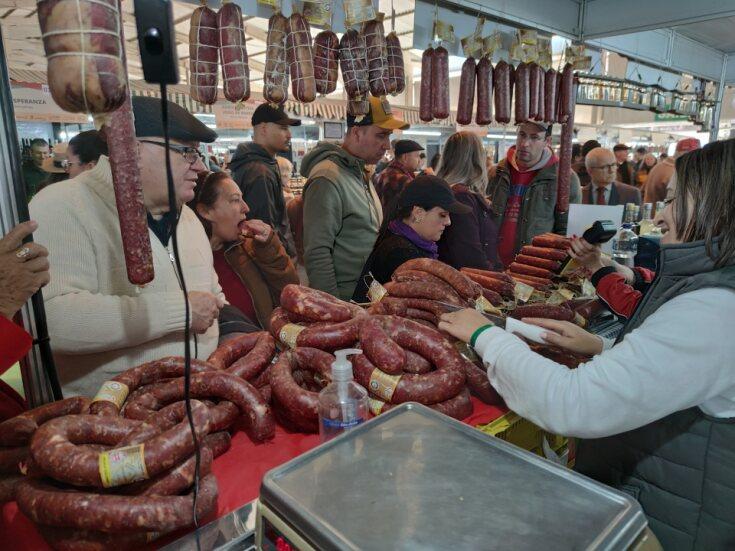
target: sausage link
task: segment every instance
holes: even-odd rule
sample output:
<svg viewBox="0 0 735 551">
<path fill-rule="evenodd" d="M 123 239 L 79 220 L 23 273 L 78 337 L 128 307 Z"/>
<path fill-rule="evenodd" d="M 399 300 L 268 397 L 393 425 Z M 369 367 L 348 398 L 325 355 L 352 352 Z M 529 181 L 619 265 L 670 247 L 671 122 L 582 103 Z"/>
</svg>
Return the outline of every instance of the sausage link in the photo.
<svg viewBox="0 0 735 551">
<path fill-rule="evenodd" d="M 543 234 L 533 237 L 531 245 L 537 247 L 545 247 L 559 249 L 567 252 L 570 246 L 570 239 L 554 234 Z"/>
<path fill-rule="evenodd" d="M 269 18 L 268 26 L 266 58 L 264 77 L 263 95 L 265 100 L 274 104 L 284 104 L 288 98 L 288 84 L 289 76 L 286 53 L 286 41 L 289 34 L 289 21 L 281 12 L 277 12 Z"/>
<path fill-rule="evenodd" d="M 419 102 L 419 117 L 421 121 L 430 122 L 434 119 L 433 111 L 434 112 L 433 102 L 434 100 L 432 88 L 434 82 L 432 73 L 434 64 L 433 59 L 435 55 L 435 51 L 431 46 L 424 51 L 422 55 L 420 95 Z"/>
<path fill-rule="evenodd" d="M 458 124 L 467 125 L 472 122 L 472 113 L 474 102 L 477 71 L 477 65 L 474 57 L 470 57 L 463 63 L 461 71 L 459 95 L 456 120 Z"/>
<path fill-rule="evenodd" d="M 573 321 L 575 316 L 572 310 L 564 306 L 543 304 L 531 304 L 527 305 L 517 306 L 510 314 L 511 317 L 516 319 L 529 318 L 543 318 L 564 321 Z"/>
<path fill-rule="evenodd" d="M 473 273 L 498 280 L 507 282 L 512 284 L 513 282 L 512 278 L 503 272 L 494 271 L 490 270 L 474 268 L 464 267 L 460 269 L 461 272 L 466 274 Z"/>
<path fill-rule="evenodd" d="M 217 347 L 210 355 L 207 360 L 216 370 L 223 370 L 229 367 L 234 361 L 243 357 L 251 351 L 260 338 L 261 332 L 256 332 L 239 335 L 224 342 Z"/>
<path fill-rule="evenodd" d="M 320 321 L 341 322 L 353 318 L 354 309 L 344 302 L 325 292 L 294 284 L 288 284 L 283 288 L 280 298 L 281 306 L 287 310 L 314 321 Z"/>
<path fill-rule="evenodd" d="M 423 298 L 433 300 L 446 302 L 460 306 L 467 306 L 466 302 L 459 297 L 456 292 L 447 295 L 444 290 L 444 286 L 439 286 L 427 281 L 412 281 L 398 282 L 392 281 L 384 284 L 384 288 L 388 291 L 389 295 L 401 298 Z"/>
<path fill-rule="evenodd" d="M 189 47 L 191 87 L 191 96 L 197 102 L 208 105 L 214 104 L 217 100 L 218 60 L 219 54 L 218 18 L 216 13 L 204 4 L 194 10 L 190 18 Z"/>
<path fill-rule="evenodd" d="M 100 473 L 100 452 L 81 449 L 76 444 L 98 443 L 113 446 L 119 439 L 120 431 L 130 428 L 130 420 L 112 417 L 103 419 L 98 416 L 88 415 L 70 415 L 49 421 L 37 430 L 31 441 L 31 451 L 34 461 L 49 475 L 58 480 L 75 485 L 101 487 L 105 486 Z M 149 478 L 168 469 L 193 453 L 193 441 L 188 421 L 184 420 L 174 427 L 146 441 L 142 452 L 145 474 L 140 473 L 137 479 Z M 192 407 L 197 437 L 202 439 L 209 429 L 210 421 L 208 409 L 201 403 L 194 401 Z M 113 480 L 107 486 L 129 483 L 135 480 Z"/>
<path fill-rule="evenodd" d="M 26 478 L 20 475 L 5 475 L 0 478 L 0 504 L 15 500 L 15 489 L 17 484 Z"/>
<path fill-rule="evenodd" d="M 551 280 L 545 278 L 541 278 L 534 276 L 526 274 L 519 274 L 519 273 L 510 271 L 509 274 L 516 280 L 521 282 L 532 286 L 537 289 L 542 290 L 549 288 L 552 284 Z"/>
<path fill-rule="evenodd" d="M 377 97 L 384 96 L 390 93 L 390 80 L 389 73 L 387 44 L 382 20 L 374 19 L 364 23 L 362 29 L 362 34 L 365 36 L 367 57 L 369 86 L 372 95 Z"/>
<path fill-rule="evenodd" d="M 517 125 L 529 120 L 530 106 L 530 82 L 529 65 L 522 62 L 518 64 L 515 73 L 514 81 L 515 95 L 515 124 Z"/>
<path fill-rule="evenodd" d="M 19 447 L 0 448 L 0 475 L 9 474 L 16 474 L 21 472 L 21 463 L 26 462 L 30 455 L 29 447 L 25 446 L 17 446 Z"/>
<path fill-rule="evenodd" d="M 229 433 L 225 431 L 219 431 L 207 435 L 204 440 L 204 444 L 213 452 L 213 458 L 219 457 L 231 448 L 231 437 Z"/>
<path fill-rule="evenodd" d="M 476 70 L 477 96 L 477 109 L 475 119 L 476 125 L 488 125 L 492 123 L 493 80 L 493 67 L 489 56 L 483 56 L 478 62 Z"/>
<path fill-rule="evenodd" d="M 313 51 L 314 59 L 313 61 L 316 86 L 316 91 L 320 94 L 326 95 L 335 91 L 338 77 L 338 67 L 339 39 L 333 31 L 329 30 L 324 30 L 317 34 L 314 40 L 314 46 Z"/>
<path fill-rule="evenodd" d="M 534 64 L 534 71 L 536 75 L 536 88 L 538 92 L 537 109 L 535 120 L 540 121 L 544 121 L 546 117 L 545 112 L 545 72 L 541 66 Z"/>
<path fill-rule="evenodd" d="M 303 103 L 313 102 L 316 98 L 316 84 L 313 65 L 312 42 L 309 23 L 301 13 L 295 12 L 289 18 L 290 31 L 287 37 L 287 58 L 289 63 L 293 98 Z"/>
<path fill-rule="evenodd" d="M 455 419 L 459 420 L 463 420 L 468 417 L 473 413 L 473 406 L 471 400 L 469 391 L 465 388 L 456 396 L 445 401 L 433 404 L 428 404 L 428 407 Z M 377 413 L 384 413 L 397 406 L 393 404 L 387 403 L 375 396 L 371 396 L 373 403 L 378 404 L 380 409 Z"/>
<path fill-rule="evenodd" d="M 544 121 L 548 123 L 552 123 L 556 122 L 557 114 L 557 72 L 553 69 L 548 69 L 545 74 L 544 81 Z"/>
<path fill-rule="evenodd" d="M 523 275 L 528 275 L 541 278 L 550 279 L 555 275 L 550 271 L 544 268 L 540 268 L 523 264 L 516 262 L 510 263 L 509 270 L 512 272 Z"/>
<path fill-rule="evenodd" d="M 529 84 L 528 109 L 528 118 L 531 120 L 537 120 L 539 109 L 539 72 L 540 68 L 537 63 L 534 62 L 527 64 Z"/>
<path fill-rule="evenodd" d="M 134 496 L 163 496 L 180 494 L 190 488 L 194 482 L 196 461 L 196 457 L 193 455 L 170 470 L 159 475 L 152 479 L 131 484 L 121 487 L 118 492 L 123 495 Z M 213 457 L 213 451 L 205 445 L 201 448 L 200 457 L 200 469 L 199 476 L 203 477 L 210 474 Z"/>
<path fill-rule="evenodd" d="M 247 50 L 241 8 L 235 3 L 223 3 L 217 14 L 217 24 L 219 35 L 219 46 L 220 60 L 222 67 L 223 91 L 226 99 L 234 103 L 245 101 L 250 98 L 250 75 Z"/>
<path fill-rule="evenodd" d="M 514 295 L 514 285 L 510 283 L 482 275 L 473 272 L 469 272 L 465 274 L 471 279 L 482 286 L 483 288 L 488 289 L 497 293 L 502 297 L 508 299 L 512 299 Z"/>
<path fill-rule="evenodd" d="M 558 249 L 545 247 L 530 246 L 526 245 L 521 248 L 520 254 L 542 258 L 550 260 L 563 261 L 568 257 L 567 253 Z"/>
<path fill-rule="evenodd" d="M 460 297 L 456 290 L 444 280 L 430 273 L 418 270 L 403 270 L 399 272 L 395 272 L 391 277 L 391 280 L 397 282 L 402 282 L 413 281 L 429 283 L 436 287 L 441 288 L 447 297 L 451 296 L 450 301 L 455 300 L 461 303 L 466 301 Z"/>
<path fill-rule="evenodd" d="M 557 120 L 561 123 L 566 123 L 571 117 L 573 120 L 575 100 L 573 91 L 574 89 L 574 79 L 573 66 L 568 62 L 564 67 L 561 74 L 561 85 L 559 99 L 559 110 Z"/>
<path fill-rule="evenodd" d="M 419 309 L 411 308 L 407 308 L 404 317 L 411 319 L 415 321 L 426 321 L 430 323 L 435 327 L 438 323 L 438 317 L 431 312 Z"/>
<path fill-rule="evenodd" d="M 502 304 L 503 300 L 502 296 L 497 292 L 493 290 L 484 288 L 482 290 L 483 297 L 494 306 L 498 306 Z"/>
<path fill-rule="evenodd" d="M 192 525 L 194 511 L 192 496 L 129 496 L 109 495 L 86 492 L 67 492 L 39 480 L 23 480 L 15 489 L 19 509 L 34 522 L 42 525 L 114 532 L 144 531 L 167 532 Z M 211 474 L 201 478 L 196 513 L 200 519 L 216 509 L 218 491 L 215 476 Z"/>
<path fill-rule="evenodd" d="M 467 386 L 470 392 L 483 402 L 490 405 L 499 405 L 503 403 L 503 399 L 491 385 L 486 371 L 482 369 L 467 359 L 463 358 L 464 362 L 465 373 L 467 381 Z"/>
<path fill-rule="evenodd" d="M 560 213 L 566 213 L 569 209 L 570 185 L 571 172 L 572 152 L 574 133 L 574 129 L 575 103 L 572 99 L 571 108 L 566 121 L 562 126 L 560 138 L 560 147 L 559 162 L 557 182 L 557 194 L 556 211 Z M 570 93 L 574 97 L 574 91 Z"/>
<path fill-rule="evenodd" d="M 66 415 L 87 413 L 91 400 L 82 396 L 69 398 L 43 405 L 18 415 L 0 423 L 0 446 L 13 447 L 26 445 L 39 426 L 52 419 Z"/>
<path fill-rule="evenodd" d="M 493 75 L 495 113 L 495 121 L 501 124 L 509 124 L 511 117 L 512 79 L 512 67 L 502 59 L 496 64 Z"/>
<path fill-rule="evenodd" d="M 253 348 L 243 357 L 235 361 L 226 371 L 226 372 L 237 376 L 247 381 L 251 380 L 262 372 L 270 363 L 275 353 L 275 340 L 268 332 L 259 332 L 258 340 Z"/>
<path fill-rule="evenodd" d="M 410 350 L 404 350 L 406 357 L 406 363 L 403 368 L 404 372 L 407 373 L 420 374 L 427 373 L 433 370 L 432 364 L 424 357 Z"/>
<path fill-rule="evenodd" d="M 561 267 L 562 263 L 559 261 L 546 259 L 533 256 L 529 256 L 521 254 L 517 255 L 515 260 L 519 263 L 529 266 L 533 266 L 546 269 L 552 272 L 557 272 Z"/>
<path fill-rule="evenodd" d="M 378 320 L 374 317 L 368 317 L 360 322 L 359 336 L 360 342 L 364 353 L 374 365 L 384 372 L 393 375 L 401 374 L 406 363 L 406 355 L 403 349 L 394 342 L 386 333 Z"/>
<path fill-rule="evenodd" d="M 437 260 L 426 258 L 415 258 L 404 263 L 395 271 L 402 272 L 405 270 L 415 270 L 424 271 L 436 276 L 443 280 L 455 289 L 462 298 L 475 300 L 479 296 L 480 292 L 479 288 L 464 274 L 450 266 Z"/>
<path fill-rule="evenodd" d="M 405 72 L 403 54 L 399 38 L 394 30 L 386 36 L 386 40 L 388 56 L 389 82 L 389 89 L 393 95 L 401 94 L 405 89 Z"/>
<path fill-rule="evenodd" d="M 432 89 L 432 115 L 434 119 L 444 119 L 449 117 L 450 109 L 449 86 L 449 77 L 448 52 L 442 45 L 434 50 L 434 54 L 432 58 L 431 83 Z"/>
<path fill-rule="evenodd" d="M 339 54 L 339 59 L 345 90 L 351 105 L 356 102 L 353 108 L 357 107 L 361 110 L 361 106 L 369 90 L 365 36 L 353 29 L 348 29 L 343 35 L 340 41 Z M 367 112 L 361 113 L 353 112 L 352 115 L 367 114 Z"/>
</svg>

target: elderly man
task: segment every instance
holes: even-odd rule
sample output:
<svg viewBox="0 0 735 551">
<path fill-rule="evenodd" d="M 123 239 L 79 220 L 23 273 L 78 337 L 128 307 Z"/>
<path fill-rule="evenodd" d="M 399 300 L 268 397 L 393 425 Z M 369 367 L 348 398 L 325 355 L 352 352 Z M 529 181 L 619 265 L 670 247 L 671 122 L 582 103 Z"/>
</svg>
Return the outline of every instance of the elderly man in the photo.
<svg viewBox="0 0 735 551">
<path fill-rule="evenodd" d="M 376 188 L 380 197 L 384 210 L 387 210 L 394 198 L 399 195 L 406 185 L 413 180 L 420 163 L 420 155 L 424 148 L 416 142 L 411 140 L 397 140 L 394 144 L 395 158 L 380 174 L 377 180 Z"/>
<path fill-rule="evenodd" d="M 142 288 L 129 283 L 127 278 L 109 160 L 102 154 L 95 166 L 62 186 L 50 186 L 38 194 L 30 204 L 31 215 L 38 221 L 37 239 L 47 245 L 53 279 L 44 291 L 50 336 L 64 393 L 93 396 L 104 381 L 135 365 L 170 355 L 183 355 L 185 299 L 191 307 L 191 349 L 196 357 L 206 359 L 218 344 L 217 316 L 225 301 L 213 265 L 211 248 L 201 223 L 185 203 L 193 198 L 198 172 L 205 170 L 197 149 L 199 142 L 213 142 L 217 135 L 181 107 L 169 101 L 170 149 L 164 146 L 160 99 L 134 96 L 135 131 L 140 155 L 140 171 L 156 278 Z M 180 291 L 180 276 L 171 259 L 171 233 L 178 213 L 177 232 L 181 262 L 188 291 L 186 299 Z M 169 212 L 165 158 L 168 153 L 171 160 L 178 212 Z"/>
<path fill-rule="evenodd" d="M 499 162 L 495 175 L 488 183 L 488 194 L 492 209 L 492 215 L 499 229 L 498 257 L 506 267 L 510 264 L 521 247 L 530 243 L 534 236 L 548 232 L 566 234 L 567 214 L 556 211 L 558 158 L 551 149 L 552 125 L 538 121 L 530 121 L 517 126 L 516 145 L 509 149 L 506 158 Z M 578 203 L 580 199 L 580 184 L 573 170 L 570 176 L 570 203 Z"/>
<path fill-rule="evenodd" d="M 582 202 L 586 204 L 609 205 L 624 205 L 628 203 L 634 203 L 640 206 L 641 202 L 641 192 L 633 186 L 616 181 L 618 166 L 615 154 L 608 149 L 598 147 L 589 152 L 585 158 L 586 167 L 591 179 L 590 184 L 582 189 Z"/>
<path fill-rule="evenodd" d="M 360 119 L 347 115 L 348 131 L 342 146 L 323 142 L 309 153 L 301 162 L 301 174 L 308 179 L 304 188 L 304 255 L 307 274 L 311 286 L 334 295 L 344 300 L 351 299 L 363 266 L 373 247 L 382 219 L 382 207 L 364 165 L 376 163 L 390 147 L 390 137 L 393 130 L 410 128 L 408 124 L 394 117 L 387 103 L 371 96 L 369 113 Z"/>
</svg>

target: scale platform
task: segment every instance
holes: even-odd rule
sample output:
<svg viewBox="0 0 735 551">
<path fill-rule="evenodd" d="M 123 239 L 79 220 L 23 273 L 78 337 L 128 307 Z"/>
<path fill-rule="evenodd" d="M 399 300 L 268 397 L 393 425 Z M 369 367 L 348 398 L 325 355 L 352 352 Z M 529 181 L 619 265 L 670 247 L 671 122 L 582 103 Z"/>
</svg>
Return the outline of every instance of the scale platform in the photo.
<svg viewBox="0 0 735 551">
<path fill-rule="evenodd" d="M 269 551 L 312 550 L 360 550 L 534 549 L 628 549 L 645 530 L 647 523 L 639 504 L 626 495 L 420 405 L 409 402 L 265 474 L 257 510 L 256 547 Z"/>
</svg>

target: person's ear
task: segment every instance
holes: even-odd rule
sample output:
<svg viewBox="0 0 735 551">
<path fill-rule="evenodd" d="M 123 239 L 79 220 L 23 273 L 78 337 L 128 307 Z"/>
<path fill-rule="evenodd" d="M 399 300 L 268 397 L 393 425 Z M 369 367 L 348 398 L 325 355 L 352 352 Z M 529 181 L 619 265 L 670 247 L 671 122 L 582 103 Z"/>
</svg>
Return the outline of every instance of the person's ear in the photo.
<svg viewBox="0 0 735 551">
<path fill-rule="evenodd" d="M 200 203 L 196 205 L 196 210 L 199 215 L 206 220 L 210 222 L 214 221 L 213 220 L 213 216 L 211 214 L 211 209 L 205 205 Z"/>
</svg>

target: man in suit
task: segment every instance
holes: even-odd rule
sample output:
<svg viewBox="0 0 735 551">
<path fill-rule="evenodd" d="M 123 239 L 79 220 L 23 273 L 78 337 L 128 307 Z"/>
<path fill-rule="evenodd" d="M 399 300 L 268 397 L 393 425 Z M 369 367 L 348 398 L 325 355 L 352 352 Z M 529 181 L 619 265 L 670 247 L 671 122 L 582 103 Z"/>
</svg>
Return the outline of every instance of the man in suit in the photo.
<svg viewBox="0 0 735 551">
<path fill-rule="evenodd" d="M 618 165 L 617 172 L 617 180 L 625 184 L 632 185 L 635 183 L 634 176 L 634 170 L 633 163 L 628 160 L 628 153 L 630 148 L 626 144 L 619 143 L 612 148 Z"/>
<path fill-rule="evenodd" d="M 617 170 L 618 166 L 615 155 L 611 150 L 599 147 L 589 152 L 585 159 L 586 169 L 590 175 L 591 183 L 583 188 L 582 197 L 582 204 L 615 205 L 624 205 L 628 203 L 634 203 L 640 206 L 641 202 L 641 195 L 639 190 L 633 186 L 616 181 Z"/>
</svg>

